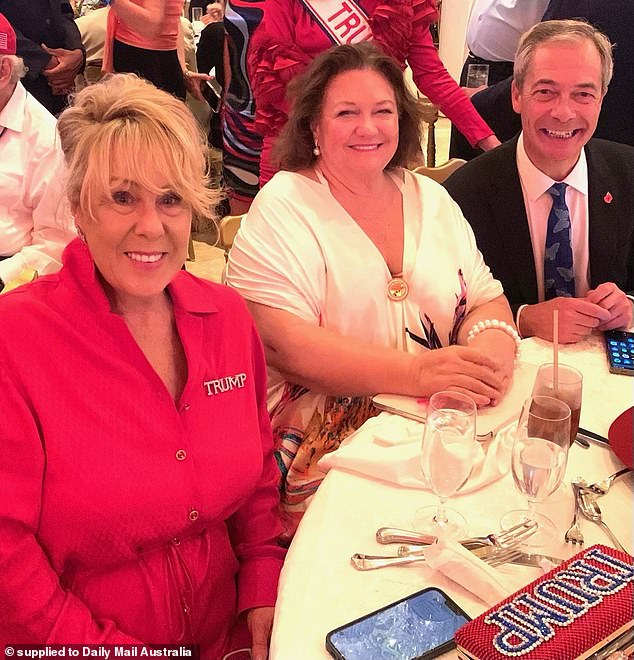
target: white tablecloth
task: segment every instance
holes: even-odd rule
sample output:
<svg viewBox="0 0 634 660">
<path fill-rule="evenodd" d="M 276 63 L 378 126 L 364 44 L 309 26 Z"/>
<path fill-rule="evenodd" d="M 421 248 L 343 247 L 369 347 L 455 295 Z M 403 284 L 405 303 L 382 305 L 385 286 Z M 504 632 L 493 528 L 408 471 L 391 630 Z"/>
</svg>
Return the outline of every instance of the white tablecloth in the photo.
<svg viewBox="0 0 634 660">
<path fill-rule="evenodd" d="M 324 660 L 330 657 L 324 646 L 325 637 L 330 630 L 427 586 L 436 586 L 447 592 L 473 617 L 487 609 L 484 603 L 463 588 L 421 563 L 358 573 L 350 564 L 350 556 L 356 552 L 388 555 L 396 546 L 380 546 L 374 539 L 375 530 L 382 526 L 411 528 L 412 515 L 419 508 L 436 502 L 435 496 L 429 492 L 395 486 L 333 468 L 324 480 L 304 517 L 289 551 L 281 577 L 271 647 L 271 660 Z M 609 374 L 600 336 L 561 350 L 560 361 L 572 364 L 584 373 L 584 388 L 580 426 L 606 436 L 611 422 L 634 401 L 634 378 Z M 469 520 L 471 534 L 484 534 L 499 529 L 499 518 L 510 509 L 524 507 L 526 502 L 514 485 L 511 474 L 476 492 L 452 498 L 450 504 Z M 633 511 L 634 479 L 629 475 L 617 482 L 601 502 L 604 518 L 630 552 L 634 552 Z M 581 474 L 590 482 L 608 475 L 623 466 L 608 448 L 593 443 L 587 451 L 575 444 L 570 450 L 566 481 Z M 546 552 L 566 559 L 580 548 L 565 544 L 562 536 L 572 520 L 573 502 L 570 486 L 563 486 L 539 509 L 554 521 L 560 533 Z M 522 343 L 522 360 L 539 364 L 551 360 L 551 344 L 530 338 Z M 509 565 L 499 568 L 516 590 L 539 576 L 539 569 Z M 583 519 L 582 526 L 587 546 L 597 543 L 609 544 L 609 540 L 597 525 Z"/>
</svg>

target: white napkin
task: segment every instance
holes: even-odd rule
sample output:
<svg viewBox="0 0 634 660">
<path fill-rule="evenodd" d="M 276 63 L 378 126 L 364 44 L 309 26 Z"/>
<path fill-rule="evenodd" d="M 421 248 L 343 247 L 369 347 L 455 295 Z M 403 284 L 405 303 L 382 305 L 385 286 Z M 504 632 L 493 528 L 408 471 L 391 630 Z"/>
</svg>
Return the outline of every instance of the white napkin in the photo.
<svg viewBox="0 0 634 660">
<path fill-rule="evenodd" d="M 384 412 L 370 419 L 346 439 L 337 450 L 324 456 L 319 462 L 320 469 L 326 472 L 335 467 L 351 471 L 386 482 L 412 488 L 430 489 L 422 475 L 420 465 L 421 444 L 423 436 L 424 424 L 401 416 Z M 514 423 L 500 431 L 494 439 L 487 443 L 478 443 L 476 457 L 471 476 L 458 492 L 462 494 L 474 491 L 502 477 L 509 470 Z"/>
<path fill-rule="evenodd" d="M 456 541 L 447 537 L 441 537 L 437 542 L 425 548 L 425 556 L 426 564 L 434 570 L 438 571 L 485 602 L 488 606 L 492 606 L 499 602 L 515 591 L 515 587 L 499 576 L 495 569 L 479 558 Z"/>
</svg>

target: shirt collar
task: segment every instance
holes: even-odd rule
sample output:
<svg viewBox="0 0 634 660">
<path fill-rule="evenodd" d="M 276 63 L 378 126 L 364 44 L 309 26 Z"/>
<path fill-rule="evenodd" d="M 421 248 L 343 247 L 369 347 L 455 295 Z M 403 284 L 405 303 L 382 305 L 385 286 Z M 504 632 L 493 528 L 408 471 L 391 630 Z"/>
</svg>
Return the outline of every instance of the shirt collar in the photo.
<svg viewBox="0 0 634 660">
<path fill-rule="evenodd" d="M 534 202 L 550 188 L 556 181 L 539 170 L 531 161 L 526 153 L 523 142 L 523 133 L 521 133 L 517 145 L 517 166 L 523 186 L 530 202 Z M 587 163 L 585 149 L 582 149 L 580 156 L 573 169 L 563 181 L 583 195 L 587 196 L 588 188 Z"/>
<path fill-rule="evenodd" d="M 65 247 L 62 259 L 64 266 L 62 273 L 73 287 L 79 286 L 92 300 L 99 310 L 106 313 L 110 313 L 110 304 L 98 278 L 92 256 L 86 244 L 80 238 L 76 238 Z M 218 312 L 218 308 L 214 303 L 214 296 L 209 283 L 181 270 L 174 277 L 168 286 L 169 292 L 174 306 L 188 313 L 201 314 L 206 314 Z"/>
<path fill-rule="evenodd" d="M 213 293 L 210 289 L 210 283 L 200 279 L 181 269 L 176 275 L 171 282 L 168 287 L 174 306 L 179 307 L 185 311 L 191 313 L 209 314 L 219 312 L 218 308 L 214 303 L 214 298 Z"/>
<path fill-rule="evenodd" d="M 27 92 L 20 82 L 18 82 L 14 91 L 8 102 L 0 112 L 0 126 L 1 126 L 18 133 L 22 132 L 24 123 Z"/>
</svg>

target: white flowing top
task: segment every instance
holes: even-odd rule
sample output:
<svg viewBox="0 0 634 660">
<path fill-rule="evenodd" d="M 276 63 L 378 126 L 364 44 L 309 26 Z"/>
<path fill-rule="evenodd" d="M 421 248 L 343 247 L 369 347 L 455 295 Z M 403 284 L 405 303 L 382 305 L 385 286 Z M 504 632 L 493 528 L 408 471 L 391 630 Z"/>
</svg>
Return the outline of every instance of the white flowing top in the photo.
<svg viewBox="0 0 634 660">
<path fill-rule="evenodd" d="M 323 176 L 318 182 L 298 173 L 280 172 L 260 191 L 241 226 L 229 256 L 227 283 L 238 290 L 247 300 L 290 312 L 307 322 L 371 344 L 413 352 L 454 345 L 461 321 L 472 309 L 503 294 L 501 283 L 494 279 L 477 248 L 473 233 L 458 207 L 443 188 L 429 178 L 404 170 L 391 173 L 402 194 L 404 225 L 403 277 L 409 285 L 409 296 L 396 302 L 388 297 L 387 288 L 392 276 L 380 251 L 333 196 Z M 364 397 L 335 397 L 314 393 L 284 380 L 277 370 L 269 368 L 269 405 L 280 464 L 287 480 L 284 501 L 288 509 L 305 508 L 305 499 L 312 494 L 323 476 L 315 464 L 322 455 L 337 448 L 342 439 L 372 414 L 372 408 Z"/>
</svg>

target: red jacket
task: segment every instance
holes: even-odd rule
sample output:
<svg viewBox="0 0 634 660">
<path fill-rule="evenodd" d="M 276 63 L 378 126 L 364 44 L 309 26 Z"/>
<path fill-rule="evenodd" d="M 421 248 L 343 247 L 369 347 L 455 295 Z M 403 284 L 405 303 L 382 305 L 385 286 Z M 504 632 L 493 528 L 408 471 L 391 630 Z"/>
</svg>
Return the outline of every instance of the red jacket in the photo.
<svg viewBox="0 0 634 660">
<path fill-rule="evenodd" d="M 65 249 L 63 270 L 0 298 L 0 552 L 0 648 L 7 643 L 200 643 L 204 657 L 218 658 L 224 651 L 238 612 L 256 606 L 273 605 L 284 552 L 277 544 L 278 468 L 275 464 L 266 401 L 265 366 L 260 341 L 241 298 L 231 289 L 205 282 L 181 270 L 169 286 L 176 322 L 187 358 L 188 380 L 177 406 L 137 345 L 122 318 L 111 312 L 87 248 L 78 238 Z"/>
</svg>

